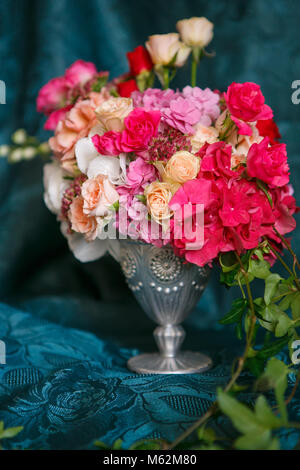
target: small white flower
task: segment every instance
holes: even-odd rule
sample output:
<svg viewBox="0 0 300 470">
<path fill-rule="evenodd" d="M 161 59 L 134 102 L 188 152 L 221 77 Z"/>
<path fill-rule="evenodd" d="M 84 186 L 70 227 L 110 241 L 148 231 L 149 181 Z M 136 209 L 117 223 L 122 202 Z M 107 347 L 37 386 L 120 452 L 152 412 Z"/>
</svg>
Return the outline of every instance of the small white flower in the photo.
<svg viewBox="0 0 300 470">
<path fill-rule="evenodd" d="M 12 138 L 13 143 L 18 144 L 16 145 L 21 145 L 26 142 L 27 136 L 27 135 L 24 129 L 17 129 L 13 134 L 11 138 Z"/>
</svg>

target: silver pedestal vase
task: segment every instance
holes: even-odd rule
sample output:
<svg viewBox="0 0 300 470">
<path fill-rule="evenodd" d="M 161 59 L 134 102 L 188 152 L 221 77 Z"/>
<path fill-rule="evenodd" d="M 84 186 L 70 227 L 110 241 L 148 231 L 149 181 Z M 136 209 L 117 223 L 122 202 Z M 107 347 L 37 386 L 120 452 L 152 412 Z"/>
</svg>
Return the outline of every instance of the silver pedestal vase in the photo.
<svg viewBox="0 0 300 470">
<path fill-rule="evenodd" d="M 141 242 L 127 239 L 120 241 L 120 263 L 128 284 L 136 298 L 148 316 L 159 325 L 154 331 L 154 336 L 160 352 L 143 354 L 131 358 L 128 362 L 128 368 L 135 372 L 146 374 L 183 374 L 204 372 L 212 366 L 212 362 L 209 357 L 199 352 L 179 351 L 186 333 L 180 324 L 188 315 L 198 301 L 207 284 L 210 272 L 210 267 L 201 268 L 192 264 L 184 263 L 184 260 L 176 256 L 170 246 L 160 248 Z"/>
</svg>

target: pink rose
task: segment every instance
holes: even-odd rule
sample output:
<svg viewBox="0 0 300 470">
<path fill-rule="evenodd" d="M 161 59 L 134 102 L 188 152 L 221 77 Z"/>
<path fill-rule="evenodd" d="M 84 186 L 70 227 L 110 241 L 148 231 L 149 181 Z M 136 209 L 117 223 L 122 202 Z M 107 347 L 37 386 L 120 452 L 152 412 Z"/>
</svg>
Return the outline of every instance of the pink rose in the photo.
<svg viewBox="0 0 300 470">
<path fill-rule="evenodd" d="M 69 87 L 67 82 L 64 77 L 59 77 L 51 80 L 45 85 L 40 89 L 37 99 L 37 111 L 47 114 L 51 113 L 51 112 L 64 106 L 66 99 Z"/>
<path fill-rule="evenodd" d="M 52 112 L 49 116 L 47 120 L 44 125 L 44 129 L 49 130 L 55 130 L 58 124 L 61 120 L 65 119 L 67 113 L 72 107 L 72 105 L 69 105 L 57 110 Z"/>
<path fill-rule="evenodd" d="M 240 134 L 245 135 L 252 135 L 252 128 L 245 123 L 261 120 L 273 118 L 273 113 L 270 107 L 265 104 L 265 100 L 260 88 L 260 86 L 252 82 L 238 83 L 233 82 L 228 88 L 227 93 L 224 94 L 225 100 L 232 119 L 239 128 Z"/>
<path fill-rule="evenodd" d="M 217 142 L 212 144 L 206 144 L 201 148 L 197 154 L 201 159 L 200 171 L 203 173 L 208 173 L 208 176 L 212 175 L 216 177 L 217 176 L 221 176 L 223 175 L 229 178 L 233 177 L 239 174 L 231 169 L 232 147 L 224 142 Z"/>
<path fill-rule="evenodd" d="M 120 142 L 121 151 L 126 152 L 138 151 L 145 150 L 152 137 L 156 136 L 161 116 L 160 111 L 146 111 L 142 108 L 135 108 L 124 120 L 125 129 L 122 132 Z"/>
<path fill-rule="evenodd" d="M 78 84 L 84 84 L 94 76 L 98 72 L 94 64 L 90 62 L 86 62 L 82 60 L 77 60 L 66 70 L 65 74 L 65 78 L 68 84 L 72 87 Z"/>
<path fill-rule="evenodd" d="M 116 156 L 120 154 L 120 145 L 119 145 L 121 134 L 120 132 L 110 131 L 108 132 L 107 132 L 101 136 L 96 134 L 92 137 L 92 141 L 96 149 L 100 154 L 105 155 Z"/>
<path fill-rule="evenodd" d="M 280 187 L 286 185 L 289 180 L 289 168 L 287 162 L 286 144 L 276 144 L 272 146 L 269 146 L 269 139 L 267 136 L 261 143 L 252 145 L 248 153 L 247 160 L 247 169 L 249 176 L 258 178 L 272 187 Z"/>
</svg>

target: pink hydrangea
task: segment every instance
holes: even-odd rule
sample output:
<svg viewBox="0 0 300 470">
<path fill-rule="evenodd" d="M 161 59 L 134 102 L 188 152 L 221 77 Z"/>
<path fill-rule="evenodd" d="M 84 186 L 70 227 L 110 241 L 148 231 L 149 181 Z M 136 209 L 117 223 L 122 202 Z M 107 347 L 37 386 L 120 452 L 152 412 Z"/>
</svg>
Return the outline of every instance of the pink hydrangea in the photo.
<svg viewBox="0 0 300 470">
<path fill-rule="evenodd" d="M 219 100 L 219 95 L 208 88 L 204 90 L 197 87 L 185 87 L 182 92 L 170 90 L 148 89 L 144 93 L 134 92 L 132 96 L 135 106 L 142 106 L 148 109 L 161 111 L 162 121 L 185 134 L 193 134 L 194 130 L 193 126 L 198 123 L 207 126 L 211 126 L 212 122 L 216 120 L 220 113 Z"/>
</svg>

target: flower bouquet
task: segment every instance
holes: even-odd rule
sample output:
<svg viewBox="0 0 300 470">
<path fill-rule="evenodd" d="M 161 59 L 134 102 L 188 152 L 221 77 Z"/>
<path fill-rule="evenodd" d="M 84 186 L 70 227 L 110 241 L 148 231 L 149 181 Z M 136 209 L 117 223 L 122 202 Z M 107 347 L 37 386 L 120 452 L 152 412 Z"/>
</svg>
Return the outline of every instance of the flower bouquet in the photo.
<svg viewBox="0 0 300 470">
<path fill-rule="evenodd" d="M 144 372 L 194 372 L 207 369 L 211 361 L 203 355 L 178 353 L 184 330 L 178 325 L 197 301 L 207 282 L 210 267 L 215 260 L 222 265 L 224 279 L 231 273 L 231 283 L 244 284 L 236 269 L 238 262 L 249 263 L 259 260 L 272 263 L 283 247 L 283 236 L 295 228 L 296 205 L 289 179 L 286 146 L 279 142 L 280 134 L 274 121 L 272 109 L 266 104 L 259 85 L 250 82 L 230 84 L 226 92 L 196 87 L 198 62 L 210 54 L 205 49 L 213 36 L 213 25 L 206 18 L 192 18 L 177 22 L 178 33 L 150 36 L 145 47 L 140 46 L 127 54 L 130 72 L 111 80 L 108 72 L 98 72 L 94 64 L 78 60 L 66 70 L 64 76 L 52 79 L 40 90 L 37 100 L 37 109 L 48 117 L 44 128 L 55 132 L 48 142 L 54 157 L 44 168 L 45 202 L 60 222 L 62 231 L 76 257 L 83 262 L 95 260 L 108 251 L 119 260 L 132 290 L 147 312 L 159 325 L 155 334 L 162 354 L 139 356 L 140 360 L 130 364 L 132 369 Z M 191 56 L 191 84 L 180 90 L 170 89 L 170 81 Z M 154 87 L 156 78 L 163 88 Z"/>
</svg>

